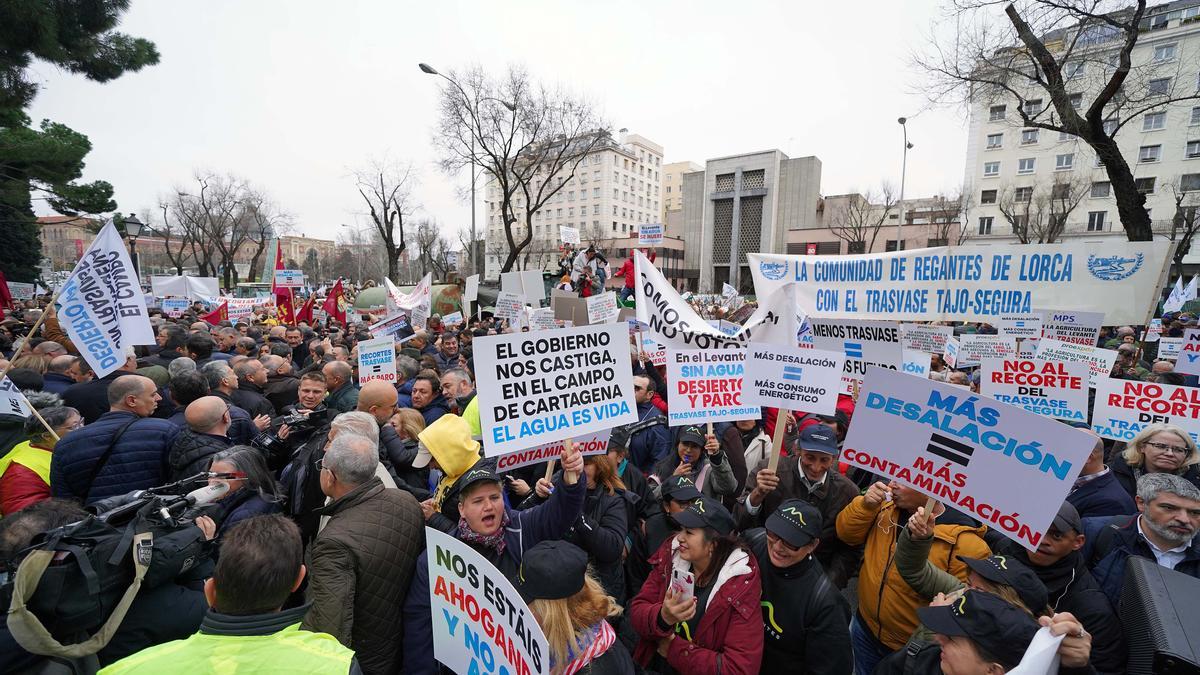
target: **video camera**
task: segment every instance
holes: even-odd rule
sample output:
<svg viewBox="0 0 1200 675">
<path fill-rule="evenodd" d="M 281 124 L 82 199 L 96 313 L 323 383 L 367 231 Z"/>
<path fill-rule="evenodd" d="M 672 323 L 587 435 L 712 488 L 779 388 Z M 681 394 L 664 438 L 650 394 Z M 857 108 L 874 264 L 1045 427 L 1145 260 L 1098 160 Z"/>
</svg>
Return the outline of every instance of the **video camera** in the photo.
<svg viewBox="0 0 1200 675">
<path fill-rule="evenodd" d="M 167 485 L 133 492 L 97 501 L 85 509 L 102 522 L 117 526 L 128 523 L 136 514 L 145 513 L 169 527 L 179 527 L 190 522 L 207 511 L 205 507 L 211 504 L 228 492 L 228 483 L 207 484 L 210 478 L 235 479 L 246 477 L 240 472 L 219 473 L 204 472 Z M 200 487 L 188 491 L 189 487 L 202 483 Z"/>
</svg>

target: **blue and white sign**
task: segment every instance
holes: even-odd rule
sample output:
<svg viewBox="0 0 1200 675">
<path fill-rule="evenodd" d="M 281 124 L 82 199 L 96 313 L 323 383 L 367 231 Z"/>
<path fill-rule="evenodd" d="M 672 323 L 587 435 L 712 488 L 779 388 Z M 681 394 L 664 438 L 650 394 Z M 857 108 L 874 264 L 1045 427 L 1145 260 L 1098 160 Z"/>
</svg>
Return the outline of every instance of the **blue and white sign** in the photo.
<svg viewBox="0 0 1200 675">
<path fill-rule="evenodd" d="M 903 364 L 902 332 L 898 323 L 880 321 L 836 320 L 824 320 L 810 319 L 813 340 L 812 344 L 816 349 L 844 354 L 844 364 L 842 393 L 851 393 L 854 381 L 861 383 L 868 367 L 877 366 L 899 371 Z"/>
<path fill-rule="evenodd" d="M 1181 347 L 1177 359 L 1174 370 L 1179 373 L 1191 375 L 1200 375 L 1200 329 L 1185 329 Z"/>
<path fill-rule="evenodd" d="M 292 270 L 284 269 L 284 270 L 274 270 L 274 283 L 276 287 L 289 288 L 300 288 L 304 287 L 304 275 L 302 270 Z"/>
<path fill-rule="evenodd" d="M 188 308 L 191 302 L 186 298 L 164 298 L 161 302 L 161 310 L 169 317 L 177 318 L 181 316 Z"/>
<path fill-rule="evenodd" d="M 638 232 L 639 246 L 662 246 L 664 237 L 664 228 L 662 223 L 640 224 Z"/>
</svg>

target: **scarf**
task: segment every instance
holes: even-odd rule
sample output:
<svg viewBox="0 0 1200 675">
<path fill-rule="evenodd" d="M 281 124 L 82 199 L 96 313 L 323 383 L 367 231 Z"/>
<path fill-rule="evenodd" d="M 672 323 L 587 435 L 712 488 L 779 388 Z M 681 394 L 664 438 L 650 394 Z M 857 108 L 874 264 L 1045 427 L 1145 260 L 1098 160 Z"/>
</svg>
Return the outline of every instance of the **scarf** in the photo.
<svg viewBox="0 0 1200 675">
<path fill-rule="evenodd" d="M 465 518 L 460 516 L 457 531 L 457 538 L 465 543 L 485 548 L 494 549 L 498 555 L 502 555 L 506 545 L 504 539 L 505 530 L 510 523 L 510 519 L 506 509 L 502 515 L 501 525 L 495 533 L 490 535 L 484 535 L 476 532 L 469 527 Z"/>
<path fill-rule="evenodd" d="M 567 657 L 571 659 L 564 667 L 561 675 L 573 675 L 589 664 L 593 660 L 604 654 L 615 642 L 615 632 L 607 621 L 602 620 L 595 626 L 590 628 L 576 639 L 576 644 L 569 649 Z M 586 645 L 584 650 L 576 656 L 576 649 Z"/>
</svg>

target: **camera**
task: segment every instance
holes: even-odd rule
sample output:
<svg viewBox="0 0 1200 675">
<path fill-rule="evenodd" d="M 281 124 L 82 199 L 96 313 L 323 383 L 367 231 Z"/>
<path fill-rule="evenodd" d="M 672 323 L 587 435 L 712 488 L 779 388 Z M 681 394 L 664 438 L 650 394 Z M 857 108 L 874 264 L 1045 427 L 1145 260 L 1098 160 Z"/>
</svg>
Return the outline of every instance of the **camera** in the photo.
<svg viewBox="0 0 1200 675">
<path fill-rule="evenodd" d="M 310 411 L 300 412 L 293 408 L 286 414 L 272 421 L 271 427 L 251 439 L 251 445 L 263 451 L 267 456 L 269 464 L 280 460 L 284 460 L 290 455 L 290 451 L 297 440 L 304 441 L 315 431 L 326 425 L 333 417 L 332 411 L 322 404 Z M 286 424 L 290 431 L 287 439 L 280 438 L 277 431 Z"/>
</svg>

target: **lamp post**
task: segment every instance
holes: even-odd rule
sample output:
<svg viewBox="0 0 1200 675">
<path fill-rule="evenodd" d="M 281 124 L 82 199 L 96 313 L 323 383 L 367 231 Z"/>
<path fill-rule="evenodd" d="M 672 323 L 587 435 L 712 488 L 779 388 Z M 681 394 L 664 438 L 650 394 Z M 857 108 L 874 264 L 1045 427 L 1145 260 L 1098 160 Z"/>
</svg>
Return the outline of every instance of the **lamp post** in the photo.
<svg viewBox="0 0 1200 675">
<path fill-rule="evenodd" d="M 901 125 L 903 132 L 903 144 L 902 172 L 898 205 L 899 207 L 899 213 L 897 225 L 896 246 L 895 250 L 900 252 L 902 245 L 901 235 L 904 218 L 904 207 L 903 209 L 905 185 L 907 156 L 908 149 L 913 148 L 913 144 L 907 141 L 906 117 L 899 117 L 897 121 Z"/>
<path fill-rule="evenodd" d="M 140 261 L 136 251 L 137 238 L 143 234 L 145 226 L 132 212 L 124 219 L 123 224 L 128 241 L 131 260 L 140 283 L 141 276 L 140 269 Z"/>
</svg>

